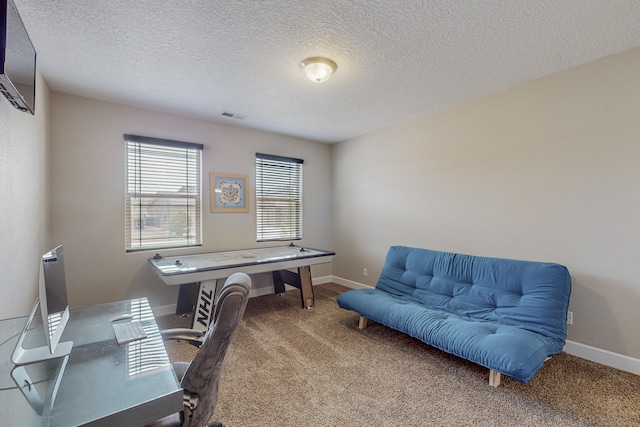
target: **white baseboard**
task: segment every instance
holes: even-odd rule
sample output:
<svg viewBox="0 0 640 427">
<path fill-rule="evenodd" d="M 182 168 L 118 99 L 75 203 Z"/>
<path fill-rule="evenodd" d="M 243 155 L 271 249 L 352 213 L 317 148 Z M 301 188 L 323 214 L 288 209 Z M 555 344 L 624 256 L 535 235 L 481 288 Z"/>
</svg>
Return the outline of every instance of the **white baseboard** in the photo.
<svg viewBox="0 0 640 427">
<path fill-rule="evenodd" d="M 313 278 L 312 279 L 312 283 L 314 286 L 322 284 L 331 283 L 332 283 L 334 279 L 334 276 L 321 276 L 323 277 Z"/>
<path fill-rule="evenodd" d="M 640 359 L 634 358 L 573 341 L 567 340 L 563 349 L 566 353 L 607 366 L 635 374 L 640 376 Z M 325 276 L 312 279 L 313 286 L 328 283 L 335 283 L 353 289 L 371 289 L 372 287 L 368 285 L 334 276 Z M 153 307 L 153 311 L 156 316 L 161 316 L 175 313 L 176 304 Z M 269 286 L 251 289 L 250 298 L 258 296 L 267 295 L 273 293 L 273 288 Z M 293 290 L 293 287 L 286 285 L 286 290 Z"/>
<path fill-rule="evenodd" d="M 640 359 L 634 358 L 602 349 L 579 343 L 573 341 L 567 340 L 563 349 L 566 353 L 588 360 L 621 370 L 635 374 L 640 376 Z"/>
<path fill-rule="evenodd" d="M 334 276 L 333 276 L 331 281 L 334 283 L 353 289 L 372 289 L 373 287 L 353 281 Z"/>
<path fill-rule="evenodd" d="M 634 358 L 598 348 L 568 340 L 567 340 L 563 349 L 566 353 L 607 366 L 635 374 L 640 376 L 640 359 Z M 373 288 L 370 286 L 333 276 L 333 282 L 353 289 Z"/>
<path fill-rule="evenodd" d="M 155 317 L 163 316 L 168 315 L 175 314 L 177 304 L 168 304 L 170 305 L 156 306 L 152 307 L 152 311 L 153 311 Z"/>
</svg>

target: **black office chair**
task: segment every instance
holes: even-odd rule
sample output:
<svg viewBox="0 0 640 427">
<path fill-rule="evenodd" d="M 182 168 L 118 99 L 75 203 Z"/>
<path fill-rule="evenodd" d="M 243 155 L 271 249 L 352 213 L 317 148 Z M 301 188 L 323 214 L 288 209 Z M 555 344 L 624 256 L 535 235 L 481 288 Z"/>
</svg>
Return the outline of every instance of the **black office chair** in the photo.
<svg viewBox="0 0 640 427">
<path fill-rule="evenodd" d="M 162 331 L 164 339 L 176 339 L 189 341 L 200 347 L 198 352 L 192 362 L 175 362 L 173 365 L 184 392 L 184 410 L 180 412 L 161 419 L 148 426 L 155 427 L 182 427 L 223 426 L 218 421 L 207 424 L 213 414 L 217 402 L 219 381 L 224 357 L 235 331 L 243 316 L 246 307 L 251 286 L 251 279 L 245 273 L 234 273 L 226 281 L 221 291 L 214 312 L 213 321 L 206 333 L 189 329 L 179 328 Z"/>
</svg>

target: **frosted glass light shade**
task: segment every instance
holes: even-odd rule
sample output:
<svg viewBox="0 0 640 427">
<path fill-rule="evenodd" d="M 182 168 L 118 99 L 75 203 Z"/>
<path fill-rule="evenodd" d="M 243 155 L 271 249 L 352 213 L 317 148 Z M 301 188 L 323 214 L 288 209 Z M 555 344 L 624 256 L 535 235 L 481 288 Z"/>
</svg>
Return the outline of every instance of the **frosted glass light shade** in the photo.
<svg viewBox="0 0 640 427">
<path fill-rule="evenodd" d="M 311 57 L 302 61 L 300 65 L 309 80 L 316 83 L 321 83 L 326 81 L 330 78 L 332 74 L 338 68 L 335 62 L 327 58 L 319 57 Z"/>
</svg>

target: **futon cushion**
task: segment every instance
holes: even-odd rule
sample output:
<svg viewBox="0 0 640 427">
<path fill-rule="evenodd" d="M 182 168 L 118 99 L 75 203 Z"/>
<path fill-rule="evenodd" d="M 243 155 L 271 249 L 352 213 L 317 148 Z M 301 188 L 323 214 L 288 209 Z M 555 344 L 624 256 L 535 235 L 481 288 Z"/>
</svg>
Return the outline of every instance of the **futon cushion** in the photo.
<svg viewBox="0 0 640 427">
<path fill-rule="evenodd" d="M 389 251 L 376 288 L 395 296 L 406 297 L 428 306 L 464 317 L 486 320 L 503 325 L 517 326 L 564 342 L 566 338 L 566 314 L 570 292 L 570 277 L 567 268 L 558 264 L 483 257 L 396 246 L 392 246 Z"/>
<path fill-rule="evenodd" d="M 523 382 L 528 382 L 542 365 L 546 358 L 561 351 L 566 338 L 566 315 L 569 301 L 571 282 L 568 270 L 559 264 L 482 257 L 397 246 L 392 246 L 388 251 L 385 263 L 375 289 L 350 290 L 338 296 L 337 300 L 340 307 L 355 311 L 365 317 L 405 333 L 439 349 L 464 358 Z"/>
</svg>

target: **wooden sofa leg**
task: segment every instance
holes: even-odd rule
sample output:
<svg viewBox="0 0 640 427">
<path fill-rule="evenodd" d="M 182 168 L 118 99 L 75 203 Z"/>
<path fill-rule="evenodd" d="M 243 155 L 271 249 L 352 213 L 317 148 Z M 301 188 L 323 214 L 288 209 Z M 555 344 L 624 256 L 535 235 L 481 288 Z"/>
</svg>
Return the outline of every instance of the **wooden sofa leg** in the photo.
<svg viewBox="0 0 640 427">
<path fill-rule="evenodd" d="M 367 323 L 368 319 L 366 317 L 362 316 L 361 315 L 359 319 L 359 323 L 358 327 L 359 329 L 363 329 L 367 327 Z"/>
<path fill-rule="evenodd" d="M 499 372 L 492 370 L 490 370 L 489 381 L 490 386 L 497 387 L 500 385 L 501 378 L 501 374 Z M 546 362 L 551 359 L 551 357 L 547 357 L 544 362 Z"/>
<path fill-rule="evenodd" d="M 501 375 L 498 371 L 490 370 L 489 377 L 489 385 L 494 387 L 498 387 L 500 385 Z"/>
</svg>

